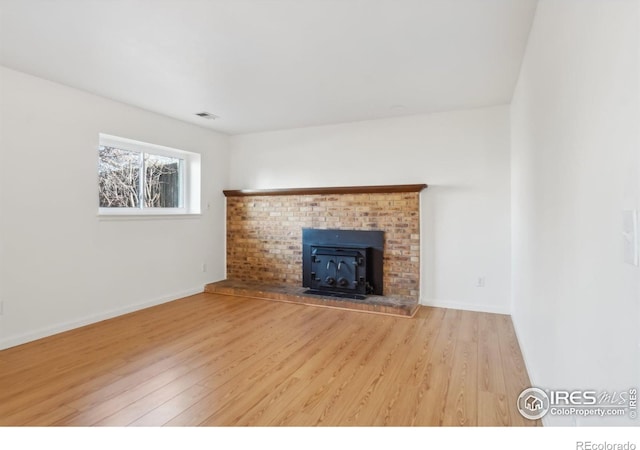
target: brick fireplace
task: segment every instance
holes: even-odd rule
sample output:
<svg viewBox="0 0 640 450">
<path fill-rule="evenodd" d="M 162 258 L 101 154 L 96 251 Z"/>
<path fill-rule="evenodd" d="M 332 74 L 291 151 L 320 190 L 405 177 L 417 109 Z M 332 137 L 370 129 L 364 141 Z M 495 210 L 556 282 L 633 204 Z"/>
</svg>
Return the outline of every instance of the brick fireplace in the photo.
<svg viewBox="0 0 640 450">
<path fill-rule="evenodd" d="M 227 198 L 227 281 L 244 281 L 295 287 L 302 287 L 302 228 L 352 230 L 378 230 L 384 232 L 384 251 L 383 272 L 384 296 L 399 297 L 417 302 L 419 298 L 420 264 L 420 225 L 419 202 L 420 192 L 427 185 L 396 185 L 335 188 L 316 188 L 283 190 L 225 191 Z"/>
</svg>

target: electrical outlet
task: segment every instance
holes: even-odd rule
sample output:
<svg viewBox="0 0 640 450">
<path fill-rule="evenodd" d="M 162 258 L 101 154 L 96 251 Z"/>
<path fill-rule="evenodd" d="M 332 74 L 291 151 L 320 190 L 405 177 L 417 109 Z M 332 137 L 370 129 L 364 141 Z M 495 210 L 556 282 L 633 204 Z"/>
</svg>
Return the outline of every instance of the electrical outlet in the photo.
<svg viewBox="0 0 640 450">
<path fill-rule="evenodd" d="M 4 301 L 0 301 L 0 316 L 4 315 Z"/>
<path fill-rule="evenodd" d="M 484 287 L 485 285 L 485 277 L 478 277 L 476 283 L 476 287 Z"/>
<path fill-rule="evenodd" d="M 206 272 L 207 270 L 207 268 L 206 263 L 203 263 L 202 266 L 202 272 Z"/>
<path fill-rule="evenodd" d="M 623 213 L 623 228 L 622 232 L 623 236 L 623 244 L 624 262 L 637 267 L 639 263 L 638 240 L 638 225 L 637 210 L 625 210 Z"/>
</svg>

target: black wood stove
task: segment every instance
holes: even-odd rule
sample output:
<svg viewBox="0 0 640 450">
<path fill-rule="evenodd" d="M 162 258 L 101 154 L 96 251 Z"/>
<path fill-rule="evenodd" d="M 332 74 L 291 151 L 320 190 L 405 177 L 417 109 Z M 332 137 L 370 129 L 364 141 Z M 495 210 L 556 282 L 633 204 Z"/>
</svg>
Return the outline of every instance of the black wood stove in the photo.
<svg viewBox="0 0 640 450">
<path fill-rule="evenodd" d="M 303 286 L 311 288 L 306 293 L 350 298 L 363 300 L 367 295 L 382 295 L 383 242 L 383 231 L 337 230 L 303 229 Z"/>
</svg>

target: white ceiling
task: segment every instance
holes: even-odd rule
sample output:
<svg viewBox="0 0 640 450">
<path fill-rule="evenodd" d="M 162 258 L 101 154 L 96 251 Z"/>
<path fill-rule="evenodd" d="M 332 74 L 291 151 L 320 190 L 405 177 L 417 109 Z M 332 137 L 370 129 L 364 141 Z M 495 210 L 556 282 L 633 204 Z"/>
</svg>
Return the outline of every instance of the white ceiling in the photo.
<svg viewBox="0 0 640 450">
<path fill-rule="evenodd" d="M 535 0 L 0 0 L 0 64 L 5 66 L 186 121 L 232 134 L 487 106 L 510 103 L 536 5 Z M 205 110 L 221 117 L 210 122 L 193 115 Z"/>
</svg>

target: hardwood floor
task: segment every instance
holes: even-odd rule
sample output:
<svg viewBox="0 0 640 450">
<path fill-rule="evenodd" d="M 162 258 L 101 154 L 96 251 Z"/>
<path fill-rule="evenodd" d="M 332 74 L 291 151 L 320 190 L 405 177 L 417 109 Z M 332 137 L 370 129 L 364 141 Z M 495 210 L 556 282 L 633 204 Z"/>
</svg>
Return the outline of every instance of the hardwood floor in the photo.
<svg viewBox="0 0 640 450">
<path fill-rule="evenodd" d="M 211 294 L 200 294 L 71 331 L 0 352 L 0 426 L 86 426 L 90 425 L 135 426 L 329 425 L 334 426 L 359 426 L 462 425 L 467 426 L 540 425 L 522 418 L 515 407 L 518 394 L 530 384 L 509 316 L 424 307 L 411 319 Z"/>
</svg>

